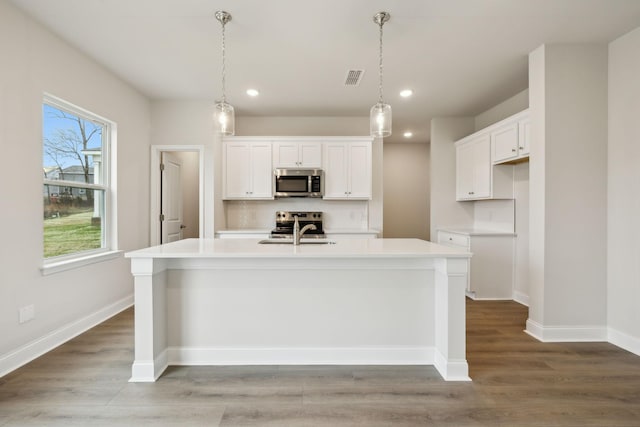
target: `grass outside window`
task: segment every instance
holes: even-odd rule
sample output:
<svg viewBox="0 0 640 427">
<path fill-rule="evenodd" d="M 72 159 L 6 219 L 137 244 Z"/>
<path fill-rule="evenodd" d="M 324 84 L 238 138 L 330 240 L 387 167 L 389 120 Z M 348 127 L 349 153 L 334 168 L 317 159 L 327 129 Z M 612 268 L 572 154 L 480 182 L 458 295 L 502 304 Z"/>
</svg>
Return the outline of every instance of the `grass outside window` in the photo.
<svg viewBox="0 0 640 427">
<path fill-rule="evenodd" d="M 64 216 L 51 217 L 44 220 L 44 257 L 48 258 L 101 248 L 102 244 L 102 232 L 100 224 L 93 219 L 93 209 L 76 210 L 77 211 Z"/>
</svg>

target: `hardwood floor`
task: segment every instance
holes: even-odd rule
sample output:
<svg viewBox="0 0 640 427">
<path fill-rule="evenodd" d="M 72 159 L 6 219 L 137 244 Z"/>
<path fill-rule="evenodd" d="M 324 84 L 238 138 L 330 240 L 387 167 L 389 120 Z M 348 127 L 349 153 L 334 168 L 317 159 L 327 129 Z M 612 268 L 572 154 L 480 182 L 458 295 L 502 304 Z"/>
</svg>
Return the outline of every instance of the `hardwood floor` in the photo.
<svg viewBox="0 0 640 427">
<path fill-rule="evenodd" d="M 523 332 L 528 309 L 514 302 L 469 301 L 467 305 L 468 357 L 472 382 L 444 382 L 433 367 L 411 366 L 324 366 L 172 367 L 154 384 L 128 383 L 133 355 L 133 309 L 124 312 L 27 365 L 0 379 L 0 426 L 227 426 L 244 425 L 279 426 L 640 426 L 640 357 L 605 343 L 540 343 Z"/>
</svg>

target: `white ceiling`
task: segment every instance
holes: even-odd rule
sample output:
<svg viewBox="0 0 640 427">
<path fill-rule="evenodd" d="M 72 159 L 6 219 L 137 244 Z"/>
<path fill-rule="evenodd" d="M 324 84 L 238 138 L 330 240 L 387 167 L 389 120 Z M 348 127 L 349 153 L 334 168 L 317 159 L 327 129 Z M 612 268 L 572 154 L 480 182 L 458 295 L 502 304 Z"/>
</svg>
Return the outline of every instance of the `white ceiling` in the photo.
<svg viewBox="0 0 640 427">
<path fill-rule="evenodd" d="M 218 99 L 221 89 L 221 26 L 213 17 L 215 10 L 226 10 L 234 18 L 226 25 L 227 45 L 227 100 L 235 107 L 237 116 L 368 116 L 370 107 L 377 101 L 378 27 L 373 21 L 374 14 L 384 10 L 392 15 L 384 28 L 384 99 L 393 107 L 393 134 L 386 142 L 403 141 L 402 133 L 406 130 L 414 131 L 414 141 L 429 141 L 429 124 L 432 117 L 475 115 L 527 88 L 527 54 L 544 43 L 606 43 L 640 25 L 640 0 L 234 0 L 11 0 L 15 4 L 63 38 L 111 70 L 151 99 Z M 365 69 L 364 78 L 358 87 L 343 85 L 349 69 Z M 414 96 L 408 100 L 399 97 L 399 90 L 413 88 Z M 247 88 L 258 88 L 260 96 L 252 99 L 245 94 Z"/>
</svg>

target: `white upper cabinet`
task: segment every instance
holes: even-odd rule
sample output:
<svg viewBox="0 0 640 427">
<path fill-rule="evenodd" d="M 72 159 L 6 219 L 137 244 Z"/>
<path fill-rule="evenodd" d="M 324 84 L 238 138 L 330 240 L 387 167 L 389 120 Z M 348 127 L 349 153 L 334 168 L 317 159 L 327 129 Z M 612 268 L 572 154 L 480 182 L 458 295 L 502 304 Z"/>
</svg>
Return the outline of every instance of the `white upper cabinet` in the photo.
<svg viewBox="0 0 640 427">
<path fill-rule="evenodd" d="M 224 141 L 223 146 L 223 199 L 229 200 L 240 199 L 273 199 L 272 145 L 270 141 L 247 141 L 233 139 Z"/>
<path fill-rule="evenodd" d="M 531 126 L 530 127 L 531 122 L 529 117 L 528 117 L 518 122 L 519 128 L 519 139 L 518 148 L 520 156 L 528 156 L 530 152 Z"/>
<path fill-rule="evenodd" d="M 325 172 L 325 190 L 324 199 L 358 199 L 367 200 L 372 198 L 372 154 L 371 140 L 362 142 L 325 142 L 324 147 L 324 157 L 323 168 Z"/>
<path fill-rule="evenodd" d="M 518 122 L 513 123 L 509 123 L 491 132 L 491 139 L 494 162 L 512 159 L 518 157 Z"/>
<path fill-rule="evenodd" d="M 273 168 L 303 168 L 324 170 L 324 199 L 368 200 L 372 198 L 372 137 L 269 137 L 234 137 L 223 138 L 223 200 L 274 199 L 273 184 Z"/>
<path fill-rule="evenodd" d="M 496 199 L 513 199 L 513 165 L 494 165 L 492 161 L 492 132 L 480 132 L 464 138 L 456 143 L 456 200 L 461 201 Z"/>
<path fill-rule="evenodd" d="M 528 158 L 529 154 L 530 130 L 530 122 L 528 110 L 519 113 L 491 126 L 490 135 L 491 133 L 492 159 L 493 163 L 497 164 L 514 161 L 519 161 Z"/>
<path fill-rule="evenodd" d="M 465 200 L 486 199 L 491 198 L 491 176 L 492 168 L 490 150 L 490 135 L 484 134 L 467 140 L 456 145 L 456 171 L 457 175 L 456 184 L 456 200 Z"/>
<path fill-rule="evenodd" d="M 322 142 L 286 141 L 275 141 L 273 144 L 273 164 L 275 168 L 322 168 Z"/>
<path fill-rule="evenodd" d="M 456 142 L 456 200 L 513 199 L 513 163 L 517 163 L 528 159 L 530 146 L 530 124 L 529 111 L 525 110 L 464 138 Z"/>
</svg>

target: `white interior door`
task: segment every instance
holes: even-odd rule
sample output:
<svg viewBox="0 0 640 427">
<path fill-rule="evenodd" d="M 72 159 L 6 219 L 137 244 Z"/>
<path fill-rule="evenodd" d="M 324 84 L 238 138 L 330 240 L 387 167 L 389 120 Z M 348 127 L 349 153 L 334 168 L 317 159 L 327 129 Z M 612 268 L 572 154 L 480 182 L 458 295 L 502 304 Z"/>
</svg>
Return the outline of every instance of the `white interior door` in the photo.
<svg viewBox="0 0 640 427">
<path fill-rule="evenodd" d="M 182 166 L 180 158 L 175 154 L 168 152 L 162 152 L 161 181 L 161 243 L 168 243 L 182 239 L 183 219 L 182 175 Z"/>
</svg>

